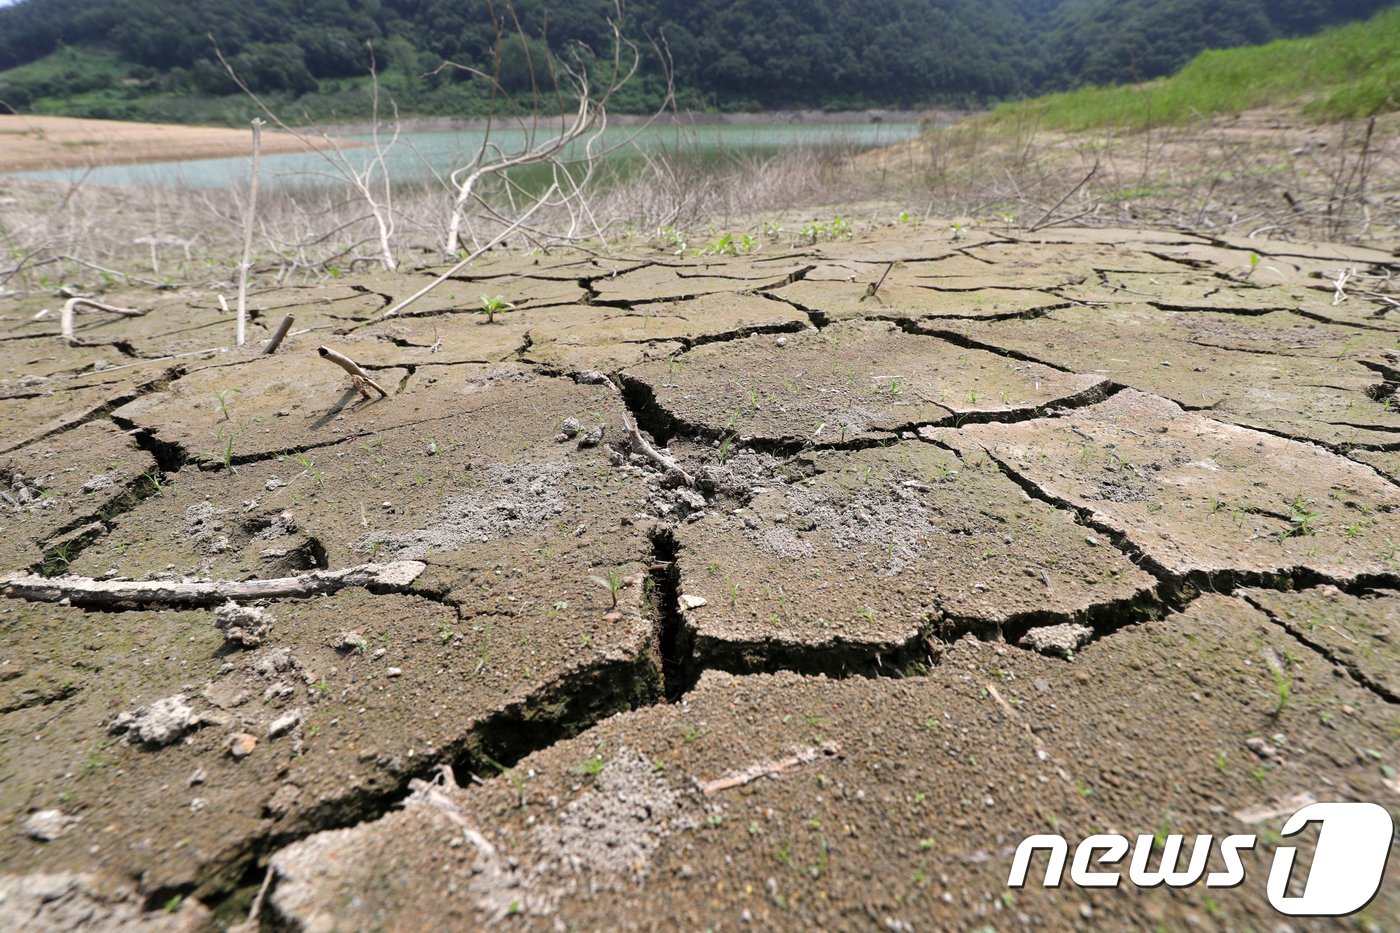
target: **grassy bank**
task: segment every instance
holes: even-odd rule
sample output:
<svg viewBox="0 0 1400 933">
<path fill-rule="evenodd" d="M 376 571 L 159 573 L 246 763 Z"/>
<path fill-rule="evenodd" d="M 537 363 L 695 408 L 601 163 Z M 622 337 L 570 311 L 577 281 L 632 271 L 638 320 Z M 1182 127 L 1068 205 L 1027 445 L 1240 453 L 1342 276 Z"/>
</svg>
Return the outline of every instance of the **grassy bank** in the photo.
<svg viewBox="0 0 1400 933">
<path fill-rule="evenodd" d="M 1261 107 L 1293 107 L 1318 120 L 1350 119 L 1400 109 L 1400 14 L 1399 5 L 1367 21 L 1338 28 L 1309 38 L 1278 41 L 1261 46 L 1204 52 L 1174 76 L 1144 84 L 1083 89 L 1000 106 L 986 120 L 992 125 L 1032 122 L 1042 128 L 1074 132 L 1102 128 L 1140 129 L 1152 125 L 1179 124 L 1213 114 L 1234 114 Z"/>
</svg>

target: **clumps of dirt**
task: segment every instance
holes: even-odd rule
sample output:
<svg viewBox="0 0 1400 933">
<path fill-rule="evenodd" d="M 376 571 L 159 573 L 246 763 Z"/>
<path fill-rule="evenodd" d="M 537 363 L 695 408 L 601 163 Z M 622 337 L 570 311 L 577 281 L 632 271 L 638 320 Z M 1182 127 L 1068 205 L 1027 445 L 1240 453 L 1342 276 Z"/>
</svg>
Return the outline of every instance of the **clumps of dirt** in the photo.
<svg viewBox="0 0 1400 933">
<path fill-rule="evenodd" d="M 720 443 L 706 450 L 698 466 L 687 465 L 695 484 L 690 485 L 678 469 L 663 470 L 651 457 L 634 449 L 631 442 L 625 438 L 608 447 L 610 462 L 615 466 L 641 479 L 648 486 L 647 513 L 665 522 L 676 523 L 698 521 L 723 498 L 744 504 L 767 486 L 788 483 L 792 477 L 786 471 L 784 462 L 765 452 L 743 448 L 727 453 L 719 462 L 709 459 Z M 674 459 L 676 452 L 663 452 Z"/>
<path fill-rule="evenodd" d="M 1124 469 L 1108 472 L 1098 480 L 1096 497 L 1106 502 L 1124 503 L 1148 501 L 1153 498 L 1153 493 L 1139 471 L 1135 468 L 1130 471 Z"/>
<path fill-rule="evenodd" d="M 62 931 L 86 929 L 110 931 L 143 931 L 147 933 L 192 933 L 205 927 L 210 918 L 209 911 L 196 900 L 186 899 L 180 902 L 178 909 L 146 912 L 142 896 L 129 889 L 112 890 L 109 884 L 92 875 L 69 873 L 47 873 L 20 875 L 0 875 L 0 929 Z"/>
<path fill-rule="evenodd" d="M 573 469 L 565 458 L 553 461 L 514 464 L 500 463 L 472 473 L 473 485 L 468 493 L 448 499 L 430 527 L 401 532 L 377 531 L 362 536 L 351 546 L 354 551 L 374 554 L 376 560 L 397 559 L 421 560 L 433 554 L 459 550 L 469 544 L 496 540 L 536 529 L 558 518 L 566 510 L 563 482 Z"/>
<path fill-rule="evenodd" d="M 771 454 L 748 448 L 741 448 L 732 453 L 718 466 L 710 465 L 700 470 L 701 482 L 728 496 L 745 501 L 762 492 L 766 486 L 789 483 L 796 476 L 802 475 L 788 470 L 784 462 Z"/>
<path fill-rule="evenodd" d="M 653 858 L 667 836 L 698 827 L 704 810 L 696 795 L 672 788 L 648 758 L 636 751 L 622 746 L 597 774 L 594 785 L 563 808 L 556 820 L 536 827 L 527 838 L 529 854 L 521 853 L 503 864 L 500 856 L 477 834 L 468 830 L 467 835 L 481 850 L 473 885 L 480 908 L 495 919 L 522 912 L 542 917 L 554 913 L 560 900 L 577 892 L 582 884 L 591 892 L 616 890 L 626 883 L 640 883 L 648 876 Z M 533 856 L 533 862 L 526 868 L 515 867 Z"/>
<path fill-rule="evenodd" d="M 238 555 L 255 550 L 261 564 L 260 573 L 295 572 L 321 566 L 318 560 L 320 544 L 302 533 L 298 519 L 289 511 L 276 507 L 259 510 L 258 499 L 245 500 L 241 512 L 218 507 L 207 499 L 186 508 L 183 514 L 183 533 L 199 557 L 199 564 L 193 571 L 200 576 L 208 576 L 221 555 Z M 170 571 L 152 575 L 157 578 L 180 576 Z"/>
<path fill-rule="evenodd" d="M 564 807 L 556 824 L 540 826 L 534 831 L 532 841 L 541 856 L 534 871 L 542 877 L 591 874 L 596 882 L 629 878 L 639 884 L 646 876 L 653 856 L 666 836 L 697 825 L 692 808 L 643 754 L 623 747 L 600 770 L 595 786 Z"/>
<path fill-rule="evenodd" d="M 288 706 L 300 694 L 304 704 L 314 704 L 324 697 L 317 687 L 319 677 L 304 668 L 288 647 L 279 647 L 254 655 L 245 655 L 236 663 L 232 661 L 225 663 L 216 678 L 205 685 L 203 696 L 220 714 L 204 716 L 207 722 L 230 727 L 229 748 L 235 758 L 245 758 L 256 746 L 256 734 L 265 733 L 273 739 L 286 735 L 291 735 L 294 750 L 301 749 L 301 726 L 306 715 L 305 706 Z"/>
<path fill-rule="evenodd" d="M 201 555 L 209 557 L 224 553 L 231 546 L 224 522 L 218 518 L 220 513 L 210 501 L 204 501 L 186 508 L 183 516 L 184 534 L 194 544 Z"/>
<path fill-rule="evenodd" d="M 930 489 L 924 482 L 904 474 L 892 473 L 879 482 L 869 481 L 852 494 L 840 489 L 815 489 L 804 484 L 793 485 L 787 499 L 788 512 L 769 515 L 767 524 L 757 517 L 741 513 L 745 535 L 765 549 L 782 556 L 805 557 L 814 553 L 812 546 L 800 537 L 798 533 L 824 529 L 837 550 L 845 552 L 863 552 L 872 557 L 884 576 L 896 576 L 918 560 L 920 545 L 936 532 L 918 493 Z"/>
<path fill-rule="evenodd" d="M 562 422 L 560 431 L 555 438 L 556 443 L 563 443 L 576 439 L 578 449 L 586 449 L 598 446 L 602 441 L 607 429 L 606 423 L 597 422 L 593 428 L 585 430 L 582 424 L 576 418 L 568 417 Z"/>
<path fill-rule="evenodd" d="M 41 480 L 29 478 L 18 471 L 10 475 L 10 488 L 6 490 L 0 489 L 0 498 L 17 511 L 39 508 L 49 508 L 55 504 L 54 500 L 44 497 L 44 486 Z"/>
<path fill-rule="evenodd" d="M 122 712 L 109 724 L 108 731 L 112 734 L 120 736 L 126 744 L 138 743 L 151 750 L 172 744 L 182 738 L 186 733 L 203 724 L 203 719 L 187 704 L 185 694 L 176 694 L 130 711 Z"/>
<path fill-rule="evenodd" d="M 215 626 L 222 632 L 229 643 L 244 648 L 253 648 L 258 647 L 271 629 L 274 620 L 272 614 L 264 609 L 251 606 L 241 606 L 231 599 L 215 609 Z"/>
<path fill-rule="evenodd" d="M 88 494 L 93 492 L 112 488 L 118 483 L 122 476 L 120 471 L 114 470 L 91 476 L 80 488 L 81 493 Z"/>
</svg>

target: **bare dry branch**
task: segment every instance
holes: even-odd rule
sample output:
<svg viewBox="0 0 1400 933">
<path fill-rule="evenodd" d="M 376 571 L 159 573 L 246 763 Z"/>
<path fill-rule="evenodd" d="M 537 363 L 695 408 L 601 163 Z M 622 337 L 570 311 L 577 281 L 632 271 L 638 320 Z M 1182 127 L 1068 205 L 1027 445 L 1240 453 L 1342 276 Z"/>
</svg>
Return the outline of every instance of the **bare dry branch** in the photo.
<svg viewBox="0 0 1400 933">
<path fill-rule="evenodd" d="M 357 388 L 361 388 L 361 382 L 366 386 L 375 390 L 382 397 L 388 398 L 389 393 L 380 385 L 358 364 L 343 354 L 324 346 L 317 348 L 317 353 L 323 358 L 341 367 L 355 380 L 361 380 L 356 383 Z"/>
<path fill-rule="evenodd" d="M 74 320 L 75 312 L 78 307 L 90 307 L 103 311 L 128 317 L 136 317 L 144 315 L 148 311 L 131 309 L 112 305 L 86 298 L 74 297 L 65 302 L 62 308 L 60 325 L 62 338 L 71 345 L 77 342 L 74 332 Z"/>
<path fill-rule="evenodd" d="M 247 283 L 252 260 L 252 251 L 259 183 L 259 175 L 261 128 L 265 122 L 257 117 L 251 121 L 252 139 L 251 179 L 245 221 L 245 234 L 242 257 L 238 270 L 239 274 L 237 303 L 236 346 L 242 346 L 246 339 L 247 303 Z"/>
<path fill-rule="evenodd" d="M 99 580 L 77 576 L 46 577 L 28 574 L 13 574 L 0 579 L 0 593 L 8 597 L 37 602 L 57 602 L 68 600 L 75 605 L 98 607 L 134 606 L 201 606 L 221 604 L 230 599 L 237 601 L 277 598 L 299 598 L 327 594 L 349 587 L 362 587 L 378 593 L 403 592 L 422 574 L 427 565 L 417 561 L 397 561 L 383 564 L 372 563 L 338 570 L 319 570 L 301 576 L 263 580 L 190 582 Z"/>
<path fill-rule="evenodd" d="M 288 333 L 294 322 L 295 318 L 293 314 L 285 315 L 265 347 L 263 351 L 263 355 L 271 355 L 276 351 Z"/>
<path fill-rule="evenodd" d="M 1059 208 L 1085 185 L 1098 173 L 1101 163 L 1097 159 L 1089 172 L 1068 192 L 1063 196 L 1034 223 L 1027 230 L 1031 232 L 1041 229 Z"/>
</svg>

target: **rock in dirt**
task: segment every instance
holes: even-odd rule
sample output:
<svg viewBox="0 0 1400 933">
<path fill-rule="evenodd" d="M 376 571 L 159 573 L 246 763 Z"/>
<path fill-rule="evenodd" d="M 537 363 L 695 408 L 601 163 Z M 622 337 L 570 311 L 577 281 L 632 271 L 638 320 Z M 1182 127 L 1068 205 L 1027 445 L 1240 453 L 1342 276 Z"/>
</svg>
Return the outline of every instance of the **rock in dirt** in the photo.
<svg viewBox="0 0 1400 933">
<path fill-rule="evenodd" d="M 1068 658 L 1093 637 L 1093 630 L 1086 626 L 1070 623 L 1030 629 L 1021 640 L 1021 644 L 1043 654 L 1059 656 Z"/>
<path fill-rule="evenodd" d="M 228 745 L 229 754 L 236 760 L 241 760 L 250 756 L 256 747 L 257 741 L 256 737 L 248 733 L 241 733 L 230 737 Z"/>
<path fill-rule="evenodd" d="M 45 842 L 49 842 L 60 837 L 79 821 L 80 817 L 69 815 L 55 809 L 48 809 L 34 812 L 25 822 L 23 827 L 26 834 L 34 839 Z"/>
<path fill-rule="evenodd" d="M 271 722 L 268 728 L 269 736 L 275 738 L 291 732 L 302 722 L 303 712 L 299 707 L 289 711 Z"/>
<path fill-rule="evenodd" d="M 247 648 L 258 647 L 269 632 L 274 621 L 271 613 L 263 609 L 251 606 L 242 606 L 231 600 L 215 609 L 215 626 L 222 632 L 230 643 Z"/>
<path fill-rule="evenodd" d="M 150 747 L 162 747 L 174 743 L 199 724 L 200 719 L 186 702 L 185 694 L 176 694 L 130 712 L 123 712 L 108 726 L 112 734 L 122 735 L 127 742 L 136 741 Z"/>
</svg>

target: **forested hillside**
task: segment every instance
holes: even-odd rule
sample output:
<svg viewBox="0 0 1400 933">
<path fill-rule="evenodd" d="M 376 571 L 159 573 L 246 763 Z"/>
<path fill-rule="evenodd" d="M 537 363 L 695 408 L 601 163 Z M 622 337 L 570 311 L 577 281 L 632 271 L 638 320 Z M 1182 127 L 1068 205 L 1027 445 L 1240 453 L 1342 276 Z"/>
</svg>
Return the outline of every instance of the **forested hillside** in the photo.
<svg viewBox="0 0 1400 933">
<path fill-rule="evenodd" d="M 1371 15 L 1390 0 L 844 0 L 633 0 L 627 5 L 624 30 L 650 53 L 650 39 L 669 49 L 681 106 L 722 110 L 973 105 L 1081 86 L 1146 79 L 1170 73 L 1203 49 L 1255 44 Z M 371 55 L 401 110 L 430 114 L 474 113 L 488 106 L 484 83 L 455 68 L 429 75 L 444 59 L 491 70 L 498 33 L 487 0 L 270 0 L 235 5 L 216 0 L 25 0 L 0 10 L 0 109 L 124 118 L 213 121 L 242 119 L 245 106 L 212 55 L 215 40 L 252 88 L 317 119 L 363 115 Z M 612 0 L 518 0 L 493 5 L 504 37 L 499 65 L 503 85 L 514 91 L 530 87 L 530 65 L 576 41 L 600 49 L 608 43 Z M 620 106 L 641 111 L 659 100 L 663 85 L 658 57 L 652 54 Z"/>
</svg>

